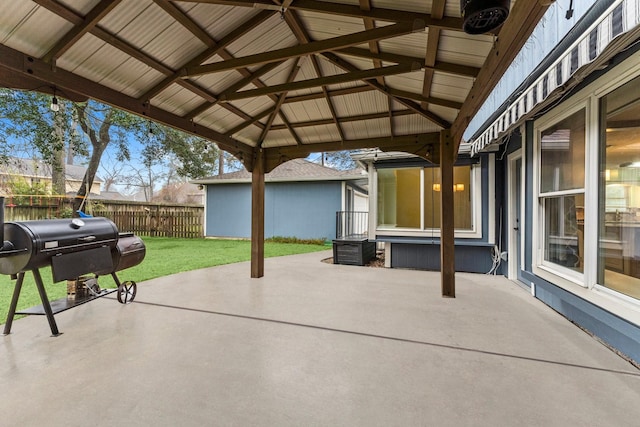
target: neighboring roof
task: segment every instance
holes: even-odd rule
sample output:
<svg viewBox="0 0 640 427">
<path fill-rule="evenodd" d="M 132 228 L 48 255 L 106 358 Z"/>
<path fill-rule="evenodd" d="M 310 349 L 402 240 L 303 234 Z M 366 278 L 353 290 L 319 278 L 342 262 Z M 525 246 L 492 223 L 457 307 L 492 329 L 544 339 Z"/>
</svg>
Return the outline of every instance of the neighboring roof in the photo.
<svg viewBox="0 0 640 427">
<path fill-rule="evenodd" d="M 105 200 L 128 201 L 133 199 L 128 196 L 126 196 L 117 191 L 101 191 L 101 195 L 96 195 L 92 193 L 89 198 Z"/>
<path fill-rule="evenodd" d="M 220 147 L 238 157 L 251 170 L 258 151 L 263 153 L 267 172 L 287 159 L 307 157 L 308 153 L 381 146 L 387 150 L 432 153 L 424 147 L 438 145 L 441 129 L 452 129 L 456 145 L 464 128 L 529 36 L 551 2 L 511 0 L 511 13 L 503 26 L 493 34 L 470 35 L 463 32 L 460 0 L 353 0 L 275 1 L 269 0 L 106 1 L 88 0 L 60 1 L 4 1 L 0 23 L 0 86 L 36 90 L 79 101 L 91 98 L 217 142 Z"/>
<path fill-rule="evenodd" d="M 29 159 L 13 157 L 9 157 L 6 163 L 0 164 L 0 173 L 33 177 L 47 178 L 51 178 L 51 166 L 43 161 L 35 159 Z M 65 165 L 65 180 L 83 181 L 87 168 L 77 165 Z M 97 175 L 93 182 L 103 182 Z"/>
<path fill-rule="evenodd" d="M 361 169 L 355 169 L 347 171 L 341 171 L 327 167 L 302 159 L 294 159 L 278 166 L 272 171 L 265 175 L 265 182 L 290 182 L 313 181 L 345 181 L 356 180 L 366 178 L 366 172 Z M 191 181 L 193 184 L 203 184 L 208 185 L 251 182 L 252 176 L 245 168 L 243 170 Z"/>
</svg>

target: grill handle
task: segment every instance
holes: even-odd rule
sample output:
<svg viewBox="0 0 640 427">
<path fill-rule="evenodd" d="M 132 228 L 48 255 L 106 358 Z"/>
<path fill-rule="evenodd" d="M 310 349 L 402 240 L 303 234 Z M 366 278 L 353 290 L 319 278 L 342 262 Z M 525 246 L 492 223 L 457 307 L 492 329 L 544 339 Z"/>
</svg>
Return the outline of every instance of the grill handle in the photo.
<svg viewBox="0 0 640 427">
<path fill-rule="evenodd" d="M 80 237 L 78 239 L 79 241 L 84 242 L 91 242 L 97 239 L 95 235 L 88 235 L 90 236 Z"/>
</svg>

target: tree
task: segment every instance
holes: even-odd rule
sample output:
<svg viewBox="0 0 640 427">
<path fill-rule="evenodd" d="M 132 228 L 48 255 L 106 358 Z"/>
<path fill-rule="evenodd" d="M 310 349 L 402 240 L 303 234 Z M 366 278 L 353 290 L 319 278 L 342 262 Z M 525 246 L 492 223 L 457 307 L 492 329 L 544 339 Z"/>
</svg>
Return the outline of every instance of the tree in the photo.
<svg viewBox="0 0 640 427">
<path fill-rule="evenodd" d="M 129 188 L 139 188 L 143 190 L 146 200 L 151 200 L 153 193 L 160 185 L 161 180 L 165 187 L 188 179 L 199 178 L 214 174 L 218 165 L 218 158 L 220 151 L 215 144 L 202 138 L 185 133 L 172 128 L 148 121 L 136 116 L 130 116 L 128 124 L 132 137 L 143 147 L 137 159 L 137 164 L 143 167 L 132 167 L 124 180 Z"/>
<path fill-rule="evenodd" d="M 32 149 L 51 167 L 52 172 L 53 194 L 65 194 L 65 167 L 64 156 L 67 148 L 72 147 L 75 151 L 84 152 L 82 141 L 78 139 L 71 126 L 73 122 L 74 111 L 69 102 L 59 99 L 58 104 L 59 110 L 55 113 L 50 107 L 53 99 L 47 95 L 34 92 L 0 89 L 0 120 L 2 120 L 5 140 L 14 141 L 10 153 L 4 152 L 4 156 L 13 155 L 18 151 L 15 146 L 23 142 L 22 149 L 33 152 L 27 153 L 30 158 L 35 154 Z"/>
<path fill-rule="evenodd" d="M 153 192 L 153 182 L 160 176 L 198 178 L 215 173 L 219 152 L 215 145 L 203 139 L 165 126 L 154 124 L 144 118 L 92 101 L 74 103 L 57 97 L 58 112 L 50 110 L 52 97 L 34 92 L 2 90 L 0 92 L 0 131 L 10 139 L 25 139 L 28 145 L 34 147 L 43 160 L 52 167 L 54 173 L 64 175 L 65 153 L 71 152 L 88 159 L 86 172 L 74 203 L 74 212 L 79 209 L 90 191 L 105 151 L 109 148 L 113 151 L 118 162 L 129 161 L 131 156 L 130 146 L 135 142 L 141 147 L 141 162 L 144 167 L 143 172 L 132 174 L 147 182 Z M 158 167 L 168 167 L 165 156 L 175 156 L 174 169 L 158 172 Z M 86 137 L 88 144 L 79 136 L 78 127 Z M 57 187 L 65 182 L 53 177 Z M 57 193 L 64 193 L 64 187 L 55 189 Z"/>
<path fill-rule="evenodd" d="M 321 165 L 326 166 L 332 167 L 339 170 L 347 170 L 356 168 L 356 164 L 353 160 L 350 155 L 351 151 L 346 150 L 342 151 L 330 152 L 321 153 Z"/>
</svg>

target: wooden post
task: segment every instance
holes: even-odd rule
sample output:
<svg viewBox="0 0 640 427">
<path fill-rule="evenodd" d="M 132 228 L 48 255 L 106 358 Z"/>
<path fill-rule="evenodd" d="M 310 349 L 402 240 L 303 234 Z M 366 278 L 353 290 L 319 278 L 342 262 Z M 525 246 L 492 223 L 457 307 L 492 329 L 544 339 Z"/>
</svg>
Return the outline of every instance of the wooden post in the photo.
<svg viewBox="0 0 640 427">
<path fill-rule="evenodd" d="M 264 203 L 265 193 L 265 163 L 263 150 L 258 148 L 256 153 L 252 171 L 252 212 L 251 219 L 252 223 L 251 232 L 251 278 L 259 278 L 264 276 L 264 231 L 265 209 Z"/>
<path fill-rule="evenodd" d="M 455 145 L 449 128 L 440 132 L 440 144 L 441 198 L 441 236 L 440 240 L 441 246 L 441 280 L 442 296 L 455 298 L 455 260 L 454 227 L 453 178 L 453 167 L 455 156 L 454 149 Z"/>
</svg>

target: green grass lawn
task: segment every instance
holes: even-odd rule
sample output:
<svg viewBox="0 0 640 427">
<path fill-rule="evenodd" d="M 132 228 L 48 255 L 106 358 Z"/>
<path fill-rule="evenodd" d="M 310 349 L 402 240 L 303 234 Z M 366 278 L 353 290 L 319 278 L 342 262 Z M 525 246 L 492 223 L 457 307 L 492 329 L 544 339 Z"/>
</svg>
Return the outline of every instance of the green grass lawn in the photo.
<svg viewBox="0 0 640 427">
<path fill-rule="evenodd" d="M 143 237 L 147 249 L 145 260 L 139 265 L 118 273 L 121 281 L 131 280 L 138 282 L 180 272 L 250 260 L 251 250 L 250 241 L 237 240 L 189 239 L 150 237 Z M 320 245 L 293 243 L 279 243 L 265 242 L 265 257 L 272 257 L 312 252 L 330 249 L 328 245 Z M 29 271 L 26 275 L 19 301 L 18 310 L 24 309 L 41 304 L 32 274 Z M 15 283 L 9 276 L 0 275 L 0 325 L 5 323 Z M 50 268 L 42 268 L 41 273 L 50 301 L 65 297 L 67 289 L 66 282 L 52 283 Z M 102 277 L 99 283 L 102 288 L 116 287 L 111 277 Z"/>
</svg>

